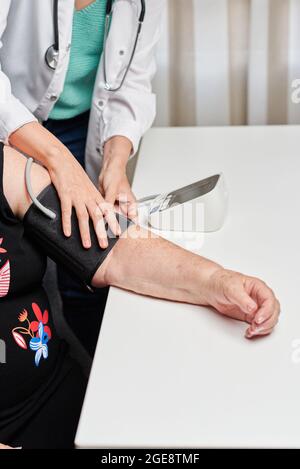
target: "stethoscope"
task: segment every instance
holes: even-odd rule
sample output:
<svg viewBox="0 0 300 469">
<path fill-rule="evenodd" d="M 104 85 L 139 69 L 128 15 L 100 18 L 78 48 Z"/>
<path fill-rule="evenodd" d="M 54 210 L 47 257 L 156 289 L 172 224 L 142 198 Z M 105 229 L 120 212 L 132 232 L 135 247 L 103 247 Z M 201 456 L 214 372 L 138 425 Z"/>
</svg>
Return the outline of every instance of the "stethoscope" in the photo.
<svg viewBox="0 0 300 469">
<path fill-rule="evenodd" d="M 110 24 L 113 12 L 113 0 L 107 0 L 106 11 L 105 25 L 103 47 L 103 71 L 105 87 L 108 91 L 118 91 L 123 85 L 129 70 L 135 54 L 138 41 L 144 20 L 146 8 L 145 5 L 145 0 L 141 0 L 141 9 L 139 17 L 136 35 L 132 51 L 127 65 L 119 85 L 114 87 L 109 84 L 107 79 L 106 60 L 106 47 Z M 48 67 L 53 70 L 57 69 L 59 54 L 59 38 L 58 15 L 58 4 L 59 0 L 54 0 L 53 3 L 54 35 L 54 44 L 48 48 L 45 54 L 45 61 Z"/>
</svg>

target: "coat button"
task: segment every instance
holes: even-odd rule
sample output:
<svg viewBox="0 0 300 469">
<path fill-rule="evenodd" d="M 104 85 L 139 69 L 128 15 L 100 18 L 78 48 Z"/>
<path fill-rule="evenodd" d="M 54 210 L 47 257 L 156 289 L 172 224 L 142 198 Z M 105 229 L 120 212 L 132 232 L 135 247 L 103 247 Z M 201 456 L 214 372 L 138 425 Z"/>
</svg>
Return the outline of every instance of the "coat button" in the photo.
<svg viewBox="0 0 300 469">
<path fill-rule="evenodd" d="M 51 95 L 50 98 L 51 101 L 56 101 L 57 100 L 57 96 L 55 95 Z"/>
<path fill-rule="evenodd" d="M 103 108 L 105 103 L 104 104 L 104 100 L 99 100 L 98 103 L 99 107 L 102 108 Z"/>
</svg>

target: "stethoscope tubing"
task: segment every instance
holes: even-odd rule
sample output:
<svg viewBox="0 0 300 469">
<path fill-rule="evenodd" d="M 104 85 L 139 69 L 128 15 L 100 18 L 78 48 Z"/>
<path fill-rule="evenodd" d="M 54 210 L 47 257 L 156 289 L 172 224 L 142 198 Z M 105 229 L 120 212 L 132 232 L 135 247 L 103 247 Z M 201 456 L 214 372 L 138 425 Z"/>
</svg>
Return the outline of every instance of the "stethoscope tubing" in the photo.
<svg viewBox="0 0 300 469">
<path fill-rule="evenodd" d="M 105 26 L 103 48 L 103 69 L 105 88 L 108 91 L 115 92 L 121 89 L 125 81 L 134 57 L 145 16 L 146 10 L 145 0 L 140 0 L 141 4 L 141 8 L 138 20 L 138 25 L 135 39 L 132 51 L 127 65 L 119 85 L 114 87 L 109 84 L 107 78 L 106 53 L 106 47 L 109 30 L 110 22 L 113 12 L 113 0 L 107 0 L 106 11 Z M 49 46 L 45 54 L 45 62 L 50 69 L 55 70 L 57 66 L 59 51 L 59 37 L 58 14 L 58 4 L 59 0 L 53 0 L 53 17 L 54 39 L 54 45 Z"/>
</svg>

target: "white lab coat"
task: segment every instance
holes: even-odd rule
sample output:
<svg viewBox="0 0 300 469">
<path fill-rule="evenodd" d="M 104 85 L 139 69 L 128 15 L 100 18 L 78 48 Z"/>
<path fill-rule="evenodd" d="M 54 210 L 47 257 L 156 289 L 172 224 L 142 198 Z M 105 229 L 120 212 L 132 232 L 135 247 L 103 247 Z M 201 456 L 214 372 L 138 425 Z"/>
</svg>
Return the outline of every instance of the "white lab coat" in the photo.
<svg viewBox="0 0 300 469">
<path fill-rule="evenodd" d="M 74 9 L 74 0 L 60 0 L 58 5 L 59 38 L 60 48 L 58 65 L 55 71 L 50 70 L 44 59 L 46 50 L 54 41 L 53 16 L 53 0 L 0 0 L 0 140 L 6 141 L 11 133 L 25 124 L 34 120 L 43 121 L 47 119 L 52 108 L 62 92 L 68 64 L 72 33 L 72 21 Z M 146 14 L 141 34 L 134 58 L 124 84 L 118 92 L 107 91 L 104 86 L 102 59 L 98 69 L 93 95 L 86 149 L 86 170 L 95 183 L 100 172 L 104 142 L 114 135 L 124 135 L 133 143 L 133 154 L 137 149 L 141 137 L 152 124 L 155 114 L 155 97 L 151 89 L 151 81 L 155 71 L 154 47 L 158 39 L 163 8 L 166 0 L 146 0 Z M 108 82 L 112 85 L 117 84 L 128 62 L 136 32 L 138 15 L 141 3 L 137 0 L 115 0 L 113 18 L 107 43 L 107 68 Z"/>
</svg>

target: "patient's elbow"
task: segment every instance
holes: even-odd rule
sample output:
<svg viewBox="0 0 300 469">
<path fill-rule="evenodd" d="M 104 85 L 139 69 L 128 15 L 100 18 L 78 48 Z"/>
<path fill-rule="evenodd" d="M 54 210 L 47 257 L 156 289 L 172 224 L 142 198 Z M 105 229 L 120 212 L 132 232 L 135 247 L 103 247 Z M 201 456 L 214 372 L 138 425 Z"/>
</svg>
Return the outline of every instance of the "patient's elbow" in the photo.
<svg viewBox="0 0 300 469">
<path fill-rule="evenodd" d="M 112 275 L 111 271 L 112 271 L 113 260 L 114 254 L 114 249 L 112 249 L 107 256 L 103 262 L 98 268 L 92 279 L 91 283 L 93 287 L 97 288 L 101 288 L 103 287 L 112 285 L 111 281 Z"/>
</svg>

